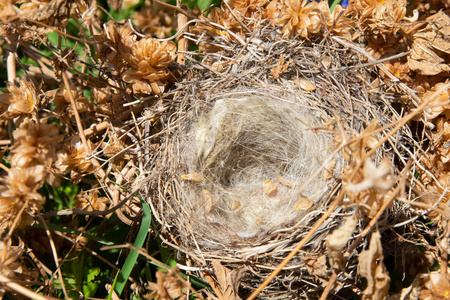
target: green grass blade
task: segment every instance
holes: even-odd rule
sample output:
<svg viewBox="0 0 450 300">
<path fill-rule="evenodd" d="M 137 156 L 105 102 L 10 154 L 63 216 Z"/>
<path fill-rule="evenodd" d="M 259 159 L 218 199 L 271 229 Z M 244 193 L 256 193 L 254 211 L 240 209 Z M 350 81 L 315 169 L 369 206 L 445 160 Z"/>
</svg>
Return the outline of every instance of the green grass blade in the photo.
<svg viewBox="0 0 450 300">
<path fill-rule="evenodd" d="M 338 4 L 343 0 L 333 0 L 331 3 L 330 8 L 330 12 L 333 12 L 334 9 L 337 4 Z"/>
<path fill-rule="evenodd" d="M 130 251 L 128 256 L 117 279 L 116 284 L 114 289 L 119 297 L 123 290 L 139 255 L 137 251 Z M 142 201 L 143 215 L 140 228 L 133 246 L 136 250 L 142 248 L 148 234 L 151 222 L 151 212 L 150 208 L 148 204 Z"/>
</svg>

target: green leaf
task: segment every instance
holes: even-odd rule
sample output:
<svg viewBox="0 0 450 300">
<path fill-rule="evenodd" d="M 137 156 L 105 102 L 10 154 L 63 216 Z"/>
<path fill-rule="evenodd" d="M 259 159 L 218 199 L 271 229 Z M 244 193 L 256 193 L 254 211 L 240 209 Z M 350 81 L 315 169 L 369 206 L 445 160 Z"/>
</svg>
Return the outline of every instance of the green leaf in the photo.
<svg viewBox="0 0 450 300">
<path fill-rule="evenodd" d="M 137 251 L 131 250 L 120 272 L 115 285 L 114 289 L 120 298 L 127 281 L 136 262 L 139 255 Z M 143 246 L 148 234 L 151 223 L 151 211 L 149 205 L 144 201 L 142 201 L 143 215 L 140 228 L 137 235 L 135 242 L 133 244 L 133 248 L 139 249 Z"/>
<path fill-rule="evenodd" d="M 333 12 L 334 9 L 337 4 L 341 3 L 341 0 L 332 0 L 334 1 L 329 1 L 329 4 L 331 4 L 330 7 L 330 12 Z"/>
<path fill-rule="evenodd" d="M 212 4 L 213 4 L 213 1 L 211 0 L 198 0 L 197 4 L 201 11 L 202 10 L 203 10 L 207 8 Z"/>
<path fill-rule="evenodd" d="M 96 280 L 96 279 L 100 273 L 100 268 L 91 268 L 90 270 L 89 268 L 86 278 L 86 283 L 82 286 L 82 290 L 85 297 L 93 297 L 95 294 L 99 286 L 100 280 Z"/>
</svg>

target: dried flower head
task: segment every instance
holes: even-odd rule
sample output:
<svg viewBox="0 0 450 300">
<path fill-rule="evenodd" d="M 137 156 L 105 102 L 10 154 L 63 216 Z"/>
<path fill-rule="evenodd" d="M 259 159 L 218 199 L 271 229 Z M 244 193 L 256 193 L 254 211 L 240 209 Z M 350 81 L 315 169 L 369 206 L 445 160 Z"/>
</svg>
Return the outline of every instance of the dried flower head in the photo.
<svg viewBox="0 0 450 300">
<path fill-rule="evenodd" d="M 6 240 L 0 240 L 0 273 L 4 276 L 11 279 L 16 277 L 14 273 L 20 273 L 21 271 L 20 262 L 19 264 L 18 259 L 22 256 L 23 252 L 23 244 L 16 246 L 12 246 L 11 238 Z"/>
<path fill-rule="evenodd" d="M 18 1 L 18 3 L 21 3 L 20 10 L 22 16 L 28 16 L 30 17 L 34 14 L 39 10 L 44 8 L 44 7 L 48 6 L 51 1 L 52 0 L 34 0 L 28 1 L 20 0 L 22 1 Z"/>
<path fill-rule="evenodd" d="M 12 227 L 10 226 L 15 222 L 19 228 L 32 224 L 33 220 L 32 216 L 36 214 L 36 212 L 42 209 L 42 206 L 45 202 L 45 198 L 40 195 L 37 190 L 43 186 L 46 174 L 44 167 L 41 165 L 23 168 L 10 168 L 7 175 L 3 180 L 3 187 L 0 187 L 0 201 L 1 205 L 0 224 L 0 228 Z"/>
<path fill-rule="evenodd" d="M 242 37 L 244 36 L 244 30 L 240 21 L 233 16 L 229 9 L 223 8 L 214 7 L 208 15 L 206 19 L 210 22 L 221 25 L 230 31 L 223 30 L 208 24 L 199 23 L 198 25 L 192 29 L 193 32 L 199 34 L 203 34 L 207 33 L 202 41 L 199 45 L 199 50 L 203 52 L 205 51 L 210 52 L 215 52 L 220 49 L 214 45 L 217 44 L 216 40 L 219 39 L 229 41 L 233 39 L 229 31 L 234 33 Z"/>
<path fill-rule="evenodd" d="M 408 64 L 411 69 L 419 74 L 429 76 L 441 74 L 447 77 L 450 70 L 450 63 L 448 58 L 450 46 L 450 41 L 447 36 L 450 36 L 450 16 L 446 13 L 442 11 L 434 15 L 432 22 L 428 24 L 425 28 L 415 33 L 412 37 L 411 53 L 408 57 Z"/>
<path fill-rule="evenodd" d="M 70 173 L 71 180 L 76 183 L 80 181 L 82 177 L 93 172 L 94 169 L 91 163 L 87 157 L 87 154 L 83 145 L 79 137 L 76 136 L 71 139 L 70 143 L 66 144 L 63 150 L 57 153 L 57 161 L 55 162 L 55 166 L 59 171 L 63 175 Z"/>
<path fill-rule="evenodd" d="M 335 6 L 333 12 L 330 12 L 330 8 L 327 1 L 321 1 L 318 6 L 320 12 L 319 16 L 323 19 L 323 24 L 326 25 L 326 30 L 330 30 L 335 35 L 342 36 L 350 40 L 351 38 L 351 34 L 355 27 L 355 22 L 348 17 L 348 11 L 340 5 L 338 4 Z"/>
<path fill-rule="evenodd" d="M 133 89 L 134 93 L 159 94 L 163 92 L 170 76 L 170 72 L 167 67 L 174 61 L 175 57 L 176 45 L 172 42 L 160 42 L 152 38 L 143 38 L 133 45 L 130 53 L 125 53 L 124 57 L 132 69 L 124 72 L 123 76 L 123 80 L 133 84 Z"/>
<path fill-rule="evenodd" d="M 404 82 L 410 82 L 411 80 L 410 76 L 409 75 L 411 70 L 410 69 L 408 65 L 408 64 L 396 61 L 394 62 L 390 62 L 384 63 L 384 65 L 389 72 L 399 79 Z M 385 74 L 384 72 L 380 72 L 381 77 L 385 80 L 390 80 Z"/>
<path fill-rule="evenodd" d="M 108 198 L 104 197 L 99 197 L 99 190 L 94 187 L 91 191 L 79 193 L 75 198 L 75 207 L 79 209 L 90 211 L 101 211 L 106 210 L 108 205 L 110 202 Z"/>
<path fill-rule="evenodd" d="M 156 282 L 149 282 L 148 284 L 151 291 L 149 294 L 144 296 L 145 299 L 155 299 L 159 300 L 170 299 L 186 299 L 186 284 L 176 276 L 178 269 L 173 267 L 169 272 L 166 273 L 160 270 L 156 271 Z"/>
<path fill-rule="evenodd" d="M 6 118 L 11 119 L 18 116 L 27 115 L 31 114 L 36 108 L 38 101 L 36 90 L 32 82 L 19 79 L 19 87 L 12 84 L 8 82 L 8 87 L 9 93 L 0 94 L 0 112 L 1 116 Z"/>
<path fill-rule="evenodd" d="M 139 30 L 145 34 L 150 34 L 157 38 L 164 38 L 170 35 L 171 31 L 175 29 L 176 22 L 175 22 L 173 14 L 169 12 L 167 7 L 159 5 L 155 3 L 151 4 L 147 4 L 138 12 L 133 16 L 133 21 L 135 25 L 139 28 Z"/>
<path fill-rule="evenodd" d="M 14 4 L 17 1 L 13 0 L 0 0 L 0 23 L 5 23 L 11 18 L 17 15 L 18 11 L 16 10 L 18 10 Z"/>
<path fill-rule="evenodd" d="M 93 36 L 94 40 L 98 43 L 97 54 L 99 58 L 103 63 L 107 63 L 106 67 L 108 67 L 110 72 L 116 75 L 125 67 L 125 62 L 122 56 L 126 53 L 129 53 L 132 46 L 136 41 L 136 36 L 128 24 L 118 24 L 110 21 L 103 25 L 103 30 L 101 34 Z"/>
<path fill-rule="evenodd" d="M 53 124 L 37 123 L 29 119 L 25 119 L 19 128 L 12 133 L 16 142 L 12 148 L 11 153 L 11 166 L 14 168 L 20 168 L 38 165 L 43 165 L 47 167 L 51 166 L 56 157 L 54 145 L 62 141 L 63 137 L 59 133 L 57 125 Z"/>
<path fill-rule="evenodd" d="M 274 20 L 273 22 L 275 26 L 279 27 L 284 37 L 292 37 L 299 34 L 303 38 L 307 38 L 309 35 L 320 32 L 323 27 L 322 16 L 317 2 L 308 3 L 308 0 L 288 0 L 286 1 L 274 1 L 269 3 L 267 7 L 267 14 L 269 18 Z"/>
<path fill-rule="evenodd" d="M 83 96 L 83 92 L 79 89 L 77 89 L 71 86 L 68 89 L 64 84 L 56 93 L 53 101 L 56 106 L 55 112 L 58 114 L 61 119 L 67 122 L 69 118 L 74 120 L 74 112 L 73 108 L 71 104 L 70 97 L 69 93 L 71 93 L 75 101 L 78 113 L 88 112 L 93 110 L 93 106 L 86 97 Z"/>
<path fill-rule="evenodd" d="M 356 0 L 351 3 L 350 9 L 357 13 L 357 17 L 362 21 L 368 20 L 372 22 L 386 22 L 392 24 L 400 22 L 404 17 L 406 13 L 406 0 L 399 0 L 401 1 L 393 0 Z"/>
<path fill-rule="evenodd" d="M 219 8 L 214 8 L 208 16 L 208 20 L 218 24 L 222 25 L 228 29 L 232 30 L 233 32 L 238 33 L 242 31 L 242 24 L 245 23 L 245 26 L 251 28 L 253 23 L 252 24 L 251 19 L 256 19 L 265 18 L 265 11 L 264 7 L 270 1 L 264 0 L 232 0 L 226 2 L 228 6 L 223 5 Z"/>
<path fill-rule="evenodd" d="M 128 146 L 132 143 L 127 137 L 121 134 L 116 132 L 109 135 L 109 140 L 103 144 L 103 152 L 104 156 L 110 159 L 110 163 L 111 167 L 114 171 L 118 171 L 122 170 L 123 166 L 132 159 L 132 155 L 128 154 L 126 150 Z"/>
<path fill-rule="evenodd" d="M 426 118 L 430 120 L 436 118 L 442 113 L 450 108 L 449 100 L 450 90 L 449 84 L 450 80 L 447 80 L 447 82 L 440 82 L 435 85 L 429 90 L 422 94 L 420 98 L 424 101 L 428 101 L 429 103 L 428 108 L 424 110 L 424 114 Z"/>
<path fill-rule="evenodd" d="M 405 0 L 355 0 L 349 5 L 349 10 L 353 15 L 354 20 L 360 25 L 363 30 L 369 29 L 384 38 L 387 36 L 394 34 L 400 29 L 399 24 L 403 19 L 405 17 L 407 1 Z"/>
<path fill-rule="evenodd" d="M 21 240 L 17 246 L 13 246 L 11 239 L 4 239 L 0 241 L 0 274 L 5 277 L 12 280 L 29 281 L 36 280 L 38 275 L 38 271 L 30 271 L 24 263 L 19 259 L 22 257 L 24 250 L 24 245 Z M 5 291 L 4 289 L 0 288 L 0 298 L 4 296 Z"/>
<path fill-rule="evenodd" d="M 34 205 L 39 206 L 43 205 L 45 203 L 45 199 L 39 194 L 37 190 L 42 187 L 45 177 L 45 170 L 43 166 L 39 165 L 38 166 L 23 168 L 11 168 L 8 173 L 5 180 L 5 185 L 7 186 L 7 190 L 2 191 L 2 196 L 9 198 L 16 202 L 28 202 L 30 206 Z"/>
<path fill-rule="evenodd" d="M 201 17 L 212 23 L 220 25 L 228 30 L 219 29 L 221 28 L 207 24 L 199 23 L 192 31 L 199 34 L 207 33 L 198 48 L 202 51 L 215 52 L 220 49 L 217 45 L 217 40 L 223 40 L 230 41 L 235 40 L 233 34 L 243 38 L 247 35 L 251 34 L 256 25 L 260 24 L 261 19 L 266 19 L 266 11 L 264 7 L 268 2 L 267 0 L 233 0 L 229 1 L 226 1 L 227 5 L 223 4 L 219 7 L 213 7 L 206 18 Z"/>
<path fill-rule="evenodd" d="M 241 15 L 249 18 L 252 17 L 258 17 L 254 15 L 256 12 L 261 13 L 262 8 L 268 4 L 270 2 L 267 0 L 229 0 L 227 2 L 232 9 L 237 12 L 241 13 Z"/>
<path fill-rule="evenodd" d="M 122 112 L 129 109 L 123 105 L 127 100 L 130 95 L 127 95 L 123 89 L 116 88 L 109 86 L 106 87 L 98 88 L 93 88 L 92 91 L 91 101 L 93 100 L 97 103 L 96 111 L 102 114 L 110 116 L 116 116 Z"/>
<path fill-rule="evenodd" d="M 14 214 L 21 208 L 19 207 L 15 208 L 15 202 L 9 198 L 4 197 L 0 195 L 0 232 L 5 231 L 9 224 L 9 220 L 11 220 L 12 219 Z M 6 189 L 6 187 L 0 187 L 0 194 L 2 194 Z"/>
<path fill-rule="evenodd" d="M 65 26 L 67 23 L 69 18 L 78 19 L 80 15 L 87 10 L 88 6 L 89 6 L 87 2 L 83 0 L 65 1 L 39 0 L 33 0 L 29 1 L 21 0 L 17 3 L 21 3 L 20 10 L 21 18 L 25 20 L 32 20 L 42 22 L 54 26 Z"/>
</svg>

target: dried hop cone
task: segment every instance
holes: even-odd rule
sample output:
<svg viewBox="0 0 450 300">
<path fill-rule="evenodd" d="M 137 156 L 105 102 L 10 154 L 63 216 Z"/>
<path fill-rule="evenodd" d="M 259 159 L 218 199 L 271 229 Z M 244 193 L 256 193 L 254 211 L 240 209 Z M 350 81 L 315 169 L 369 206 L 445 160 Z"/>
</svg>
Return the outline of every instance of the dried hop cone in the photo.
<svg viewBox="0 0 450 300">
<path fill-rule="evenodd" d="M 318 2 L 312 2 L 310 3 L 306 0 L 299 1 L 295 0 L 290 0 L 286 1 L 275 1 L 270 3 L 267 7 L 267 14 L 269 18 L 274 20 L 274 25 L 280 28 L 284 37 L 292 37 L 299 34 L 302 38 L 306 38 L 312 34 L 319 33 L 323 26 L 322 14 L 318 8 Z"/>
<path fill-rule="evenodd" d="M 20 88 L 12 84 L 8 84 L 9 93 L 5 93 L 0 95 L 0 116 L 10 119 L 14 118 L 18 116 L 27 115 L 31 114 L 35 108 L 38 101 L 36 90 L 34 86 L 31 82 L 20 79 L 19 78 Z"/>
<path fill-rule="evenodd" d="M 57 161 L 55 162 L 55 166 L 61 175 L 64 175 L 70 173 L 71 179 L 73 182 L 78 183 L 82 178 L 84 176 L 94 171 L 94 169 L 91 163 L 88 158 L 88 154 L 85 149 L 83 144 L 79 137 L 76 136 L 71 139 L 70 143 L 66 144 L 63 149 L 57 153 Z M 88 143 L 92 146 L 91 142 L 88 139 Z"/>
<path fill-rule="evenodd" d="M 353 17 L 363 24 L 371 24 L 373 28 L 383 29 L 387 30 L 392 28 L 395 24 L 401 22 L 405 16 L 406 12 L 406 0 L 388 0 L 384 1 L 370 0 L 356 0 L 350 5 L 349 9 L 353 12 L 357 14 Z"/>
<path fill-rule="evenodd" d="M 130 53 L 132 45 L 136 43 L 136 36 L 130 27 L 126 25 L 121 25 L 110 21 L 103 25 L 103 30 L 101 34 L 93 36 L 94 40 L 98 43 L 98 49 L 97 54 L 99 58 L 102 62 L 108 61 L 115 69 L 119 70 L 123 69 L 124 65 L 123 57 L 125 53 Z"/>
<path fill-rule="evenodd" d="M 13 135 L 16 142 L 12 148 L 11 166 L 19 168 L 34 166 L 40 164 L 48 167 L 55 161 L 56 157 L 54 146 L 57 143 L 61 142 L 63 138 L 59 133 L 58 127 L 54 124 L 36 123 L 29 119 L 25 119 L 17 130 L 14 131 Z"/>
<path fill-rule="evenodd" d="M 163 92 L 170 76 L 170 72 L 167 67 L 175 60 L 176 45 L 172 42 L 160 42 L 152 38 L 144 38 L 134 44 L 131 50 L 131 53 L 124 54 L 124 58 L 129 63 L 131 70 L 124 71 L 123 78 L 124 82 L 132 83 L 132 88 L 135 93 L 154 94 L 159 94 Z"/>
<path fill-rule="evenodd" d="M 17 245 L 13 245 L 11 239 L 4 239 L 0 241 L 0 274 L 6 278 L 11 280 L 22 281 L 32 281 L 37 279 L 38 273 L 37 271 L 33 271 L 28 268 L 21 259 L 24 251 L 24 245 L 22 241 Z M 0 289 L 0 298 L 2 298 L 5 292 L 4 285 Z"/>
</svg>

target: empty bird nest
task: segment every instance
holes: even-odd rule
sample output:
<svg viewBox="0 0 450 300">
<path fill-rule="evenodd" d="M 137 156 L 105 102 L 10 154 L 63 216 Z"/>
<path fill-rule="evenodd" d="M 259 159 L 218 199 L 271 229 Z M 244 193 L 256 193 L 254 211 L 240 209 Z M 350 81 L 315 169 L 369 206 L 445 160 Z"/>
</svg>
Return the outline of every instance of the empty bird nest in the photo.
<svg viewBox="0 0 450 300">
<path fill-rule="evenodd" d="M 409 244 L 399 239 L 423 211 L 408 204 L 421 193 L 417 185 L 418 172 L 425 172 L 417 158 L 421 150 L 420 113 L 425 107 L 412 110 L 415 97 L 402 83 L 381 81 L 380 75 L 393 76 L 360 47 L 337 37 L 325 36 L 308 40 L 284 39 L 261 26 L 251 39 L 234 41 L 217 38 L 212 41 L 208 35 L 191 33 L 186 35 L 204 50 L 202 54 L 186 51 L 186 72 L 175 88 L 163 94 L 158 104 L 144 113 L 144 133 L 142 143 L 146 149 L 140 158 L 147 178 L 141 188 L 152 208 L 161 239 L 179 252 L 179 266 L 208 280 L 218 297 L 246 297 L 253 293 L 262 298 L 317 298 L 328 285 L 332 293 L 345 298 L 356 289 L 362 290 L 361 278 L 366 277 L 368 284 L 362 294 L 387 293 L 389 279 L 382 263 L 383 255 L 393 257 L 401 245 Z M 263 291 L 257 290 L 271 273 L 276 276 L 265 283 Z M 216 52 L 207 52 L 213 46 Z M 419 237 L 408 235 L 409 240 Z"/>
</svg>

